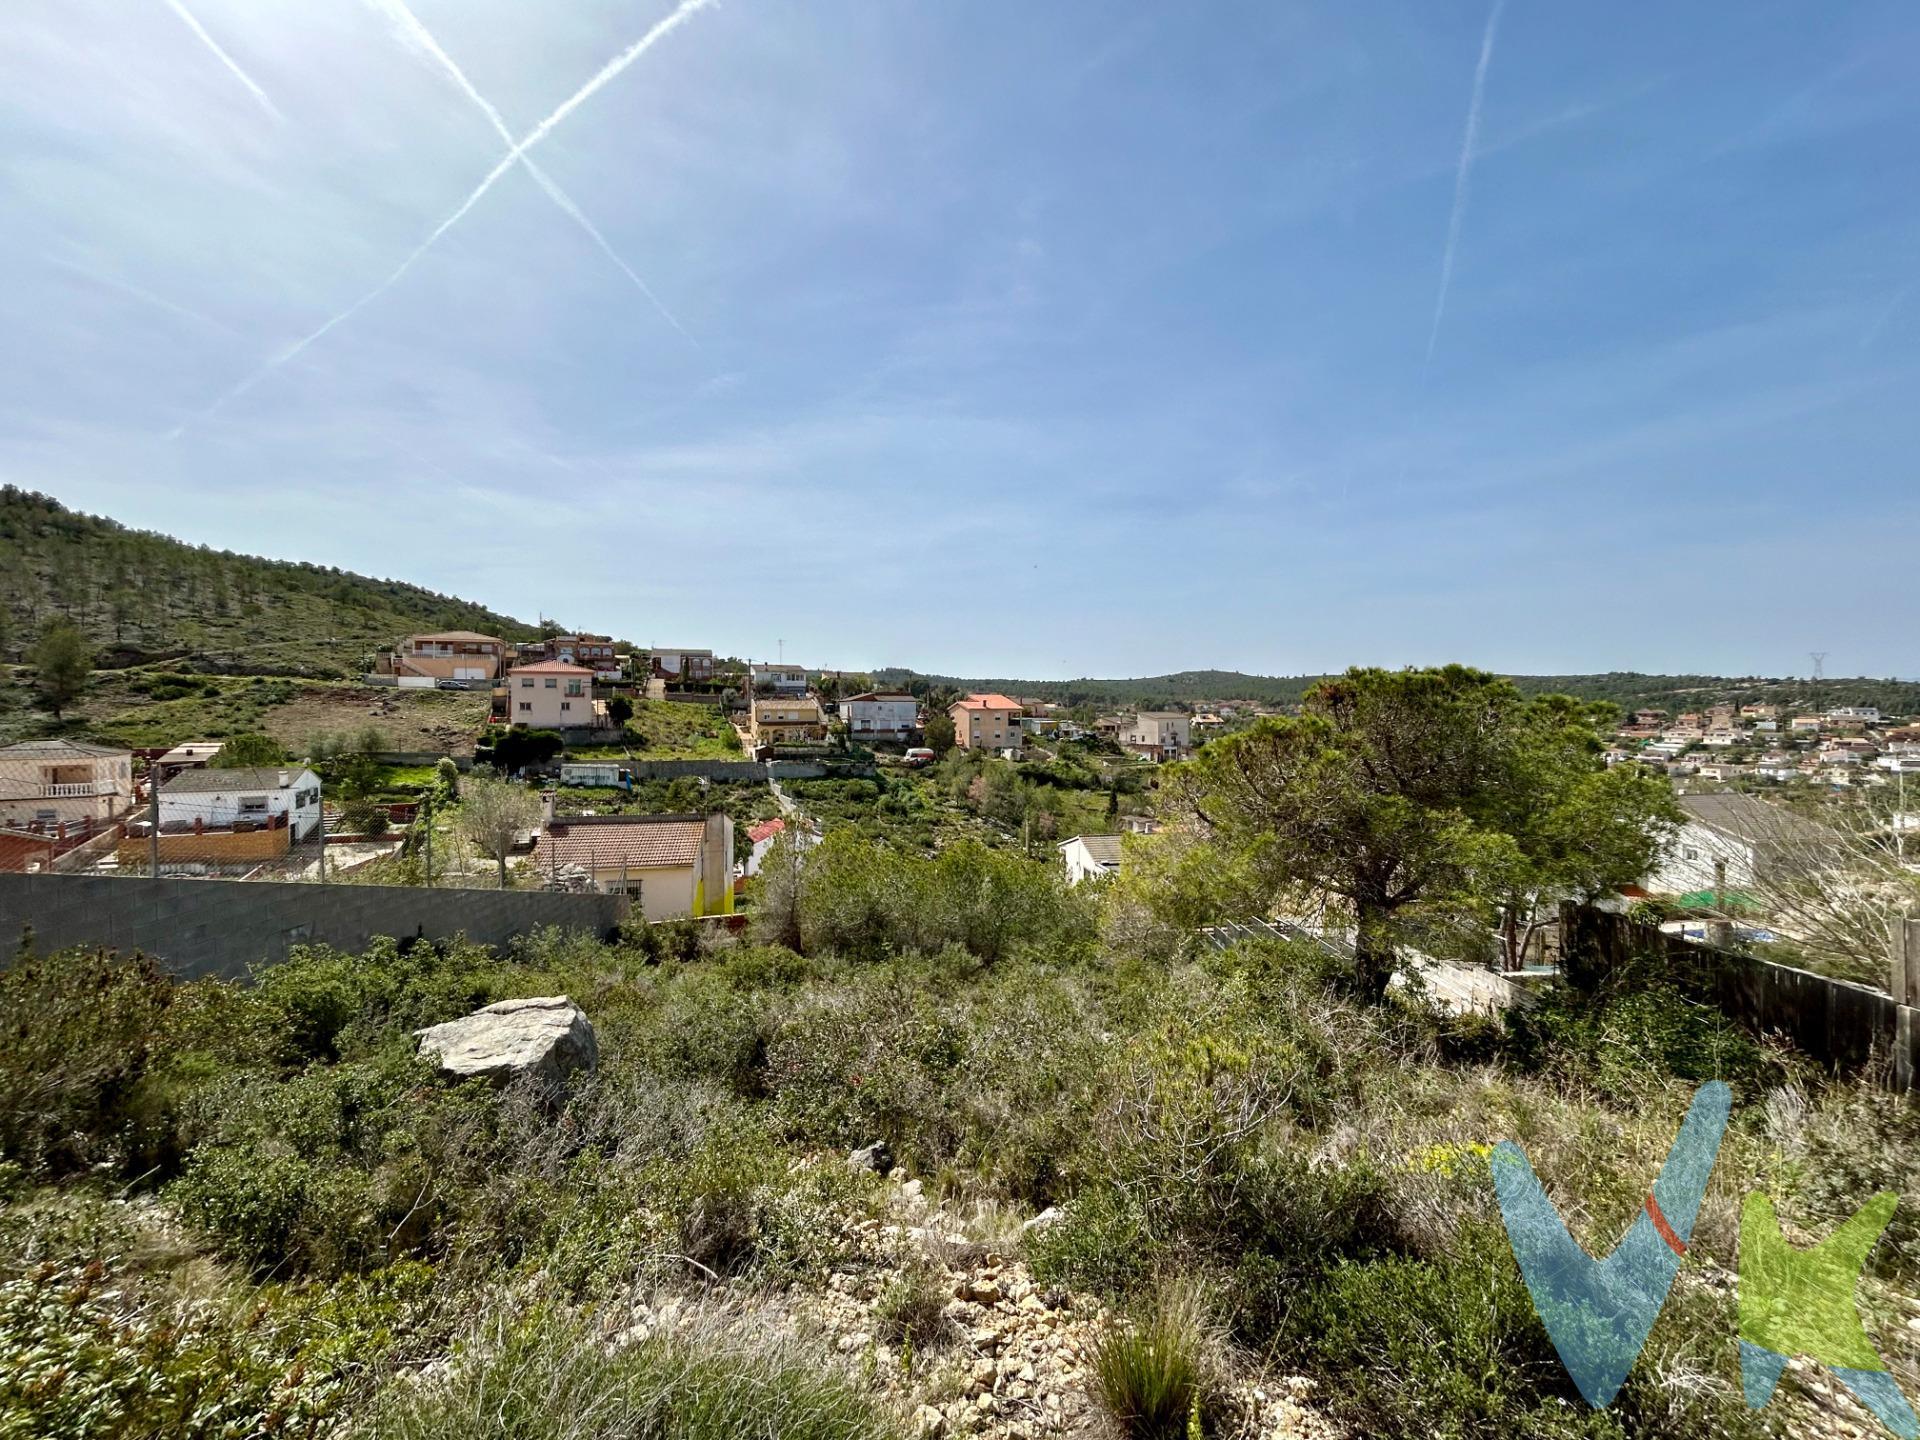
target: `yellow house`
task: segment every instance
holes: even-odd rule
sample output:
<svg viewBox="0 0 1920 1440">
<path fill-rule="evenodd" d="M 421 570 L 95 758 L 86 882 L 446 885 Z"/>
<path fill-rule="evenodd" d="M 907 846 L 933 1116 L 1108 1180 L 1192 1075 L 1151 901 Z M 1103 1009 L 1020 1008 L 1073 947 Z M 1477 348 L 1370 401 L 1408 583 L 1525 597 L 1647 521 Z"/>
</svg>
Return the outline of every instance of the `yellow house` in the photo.
<svg viewBox="0 0 1920 1440">
<path fill-rule="evenodd" d="M 827 734 L 824 715 L 818 701 L 809 695 L 797 697 L 755 700 L 752 706 L 750 733 L 755 746 L 766 745 L 816 743 L 825 740 Z"/>
<path fill-rule="evenodd" d="M 1006 696 L 995 693 L 974 693 L 956 702 L 947 710 L 955 729 L 955 743 L 961 748 L 994 750 L 1019 747 L 1022 743 L 1020 720 L 1023 707 Z"/>
<path fill-rule="evenodd" d="M 532 863 L 539 876 L 563 883 L 586 878 L 596 891 L 627 894 L 634 913 L 651 921 L 732 914 L 734 910 L 733 861 L 733 823 L 728 814 L 552 817 L 550 793 L 542 799 L 549 813 L 536 842 Z"/>
<path fill-rule="evenodd" d="M 0 825 L 70 825 L 80 822 L 94 824 L 113 820 L 131 808 L 133 796 L 132 757 L 129 750 L 63 739 L 26 742 L 0 748 Z"/>
</svg>

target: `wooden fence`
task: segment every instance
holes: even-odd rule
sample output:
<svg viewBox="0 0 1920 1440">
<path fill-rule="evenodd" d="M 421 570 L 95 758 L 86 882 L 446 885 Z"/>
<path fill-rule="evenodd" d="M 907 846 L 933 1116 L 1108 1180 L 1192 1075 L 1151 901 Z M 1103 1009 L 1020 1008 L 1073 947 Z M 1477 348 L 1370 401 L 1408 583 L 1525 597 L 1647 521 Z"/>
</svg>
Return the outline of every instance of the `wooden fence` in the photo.
<svg viewBox="0 0 1920 1440">
<path fill-rule="evenodd" d="M 1566 981 L 1580 989 L 1596 989 L 1640 957 L 1657 957 L 1685 994 L 1714 1006 L 1755 1033 L 1782 1035 L 1800 1051 L 1838 1072 L 1857 1071 L 1877 1061 L 1890 1061 L 1891 1083 L 1903 1092 L 1920 1088 L 1920 923 L 1913 919 L 1895 927 L 1889 941 L 1904 963 L 1890 959 L 1890 972 L 1898 975 L 1899 995 L 1767 961 L 1751 955 L 1695 943 L 1619 914 L 1568 904 L 1561 914 L 1561 962 Z"/>
</svg>

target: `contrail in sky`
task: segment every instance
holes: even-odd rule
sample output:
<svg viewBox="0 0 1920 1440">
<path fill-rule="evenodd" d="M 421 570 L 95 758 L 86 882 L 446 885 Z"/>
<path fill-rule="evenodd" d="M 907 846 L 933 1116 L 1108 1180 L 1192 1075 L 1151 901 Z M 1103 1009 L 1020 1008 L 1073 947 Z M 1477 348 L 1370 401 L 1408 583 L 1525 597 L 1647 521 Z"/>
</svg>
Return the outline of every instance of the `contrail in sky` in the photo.
<svg viewBox="0 0 1920 1440">
<path fill-rule="evenodd" d="M 482 111 L 498 135 L 511 147 L 516 141 L 499 111 L 484 97 L 402 0 L 372 0 L 373 4 L 398 25 L 406 36 L 444 69 L 459 89 Z M 698 349 L 698 344 L 644 281 L 615 250 L 577 205 L 531 158 L 523 158 L 521 164 L 555 204 L 577 224 L 671 326 Z"/>
<path fill-rule="evenodd" d="M 464 218 L 513 165 L 543 140 L 572 113 L 641 57 L 647 50 L 714 0 L 680 0 L 674 11 L 601 68 L 591 79 L 512 147 L 452 214 L 442 221 L 399 266 L 369 292 L 273 358 L 202 411 L 199 418 L 206 419 L 296 357 L 394 286 L 448 231 Z M 170 434 L 176 439 L 186 428 L 185 421 Z"/>
<path fill-rule="evenodd" d="M 164 0 L 168 6 L 232 75 L 240 81 L 274 120 L 283 122 L 284 118 L 264 91 L 209 34 L 186 7 L 182 0 Z"/>
<path fill-rule="evenodd" d="M 1451 212 L 1439 286 L 1426 354 L 1426 362 L 1430 364 L 1434 354 L 1452 278 L 1467 203 L 1472 164 L 1476 147 L 1486 80 L 1505 0 L 1495 0 L 1488 17 L 1475 74 L 1457 171 Z"/>
</svg>

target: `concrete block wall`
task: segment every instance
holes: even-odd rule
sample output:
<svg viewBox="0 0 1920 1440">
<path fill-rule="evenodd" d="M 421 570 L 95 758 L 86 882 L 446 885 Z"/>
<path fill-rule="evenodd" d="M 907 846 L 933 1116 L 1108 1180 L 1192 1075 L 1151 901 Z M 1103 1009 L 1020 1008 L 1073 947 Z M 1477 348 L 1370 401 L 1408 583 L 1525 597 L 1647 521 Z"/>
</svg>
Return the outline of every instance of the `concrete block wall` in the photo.
<svg viewBox="0 0 1920 1440">
<path fill-rule="evenodd" d="M 322 943 L 357 952 L 376 936 L 447 938 L 462 934 L 478 942 L 500 947 L 533 929 L 550 926 L 596 934 L 610 933 L 627 915 L 626 897 L 532 892 L 49 874 L 0 874 L 0 964 L 12 955 L 24 926 L 31 926 L 39 951 L 89 944 L 145 951 L 181 977 L 241 978 L 256 966 L 280 962 L 293 944 Z"/>
</svg>

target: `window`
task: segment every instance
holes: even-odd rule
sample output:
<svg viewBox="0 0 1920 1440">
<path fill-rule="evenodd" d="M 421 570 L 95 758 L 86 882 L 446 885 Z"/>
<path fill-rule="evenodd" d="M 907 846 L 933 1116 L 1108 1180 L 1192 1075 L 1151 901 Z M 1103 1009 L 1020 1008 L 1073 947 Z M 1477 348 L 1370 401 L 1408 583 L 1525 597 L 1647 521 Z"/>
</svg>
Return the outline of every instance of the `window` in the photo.
<svg viewBox="0 0 1920 1440">
<path fill-rule="evenodd" d="M 583 693 L 581 682 L 577 681 L 569 681 L 566 688 L 566 695 L 578 697 Z"/>
<path fill-rule="evenodd" d="M 238 807 L 241 812 L 245 814 L 265 813 L 268 808 L 267 796 L 243 796 L 239 798 Z"/>
<path fill-rule="evenodd" d="M 521 701 L 518 706 L 519 712 L 530 712 L 533 708 L 531 702 Z"/>
<path fill-rule="evenodd" d="M 554 678 L 547 678 L 544 682 L 545 688 L 554 689 L 558 688 L 558 681 Z"/>
<path fill-rule="evenodd" d="M 563 700 L 560 704 L 561 712 L 569 711 L 571 707 L 569 702 Z"/>
<path fill-rule="evenodd" d="M 522 688 L 534 688 L 534 683 L 531 678 L 523 678 L 520 683 Z"/>
</svg>

